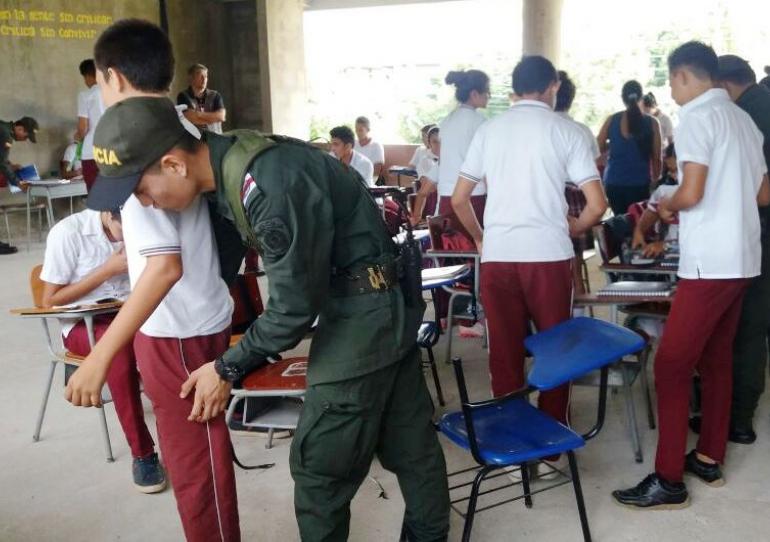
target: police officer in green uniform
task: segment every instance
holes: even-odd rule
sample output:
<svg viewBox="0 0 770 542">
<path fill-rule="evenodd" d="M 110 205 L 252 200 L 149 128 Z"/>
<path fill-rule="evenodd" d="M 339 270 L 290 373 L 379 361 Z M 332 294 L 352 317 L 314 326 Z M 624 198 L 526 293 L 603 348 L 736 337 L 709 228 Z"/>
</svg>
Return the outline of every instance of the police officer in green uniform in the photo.
<svg viewBox="0 0 770 542">
<path fill-rule="evenodd" d="M 347 540 L 349 528 L 349 503 L 367 474 L 375 453 L 384 467 L 396 473 L 406 505 L 402 533 L 404 540 L 422 541 L 447 540 L 449 505 L 445 461 L 431 420 L 432 405 L 423 376 L 415 337 L 425 308 L 411 267 L 387 234 L 379 210 L 358 174 L 320 150 L 293 139 L 265 137 L 254 131 L 237 131 L 221 136 L 207 132 L 201 142 L 190 136 L 180 123 L 173 105 L 168 99 L 143 97 L 127 99 L 106 110 L 95 133 L 94 147 L 109 157 L 89 195 L 88 206 L 97 209 L 116 208 L 134 192 L 143 204 L 181 211 L 201 193 L 209 199 L 225 279 L 234 278 L 248 245 L 260 250 L 268 280 L 269 297 L 264 314 L 251 326 L 238 344 L 190 376 L 196 395 L 192 415 L 204 419 L 218 415 L 225 406 L 232 383 L 300 342 L 318 316 L 318 325 L 311 343 L 304 407 L 291 448 L 290 465 L 295 484 L 295 509 L 303 541 Z"/>
<path fill-rule="evenodd" d="M 6 184 L 16 184 L 16 180 L 15 167 L 10 163 L 9 156 L 10 149 L 15 141 L 23 141 L 28 140 L 36 144 L 36 131 L 38 128 L 38 124 L 36 120 L 30 117 L 24 117 L 14 122 L 4 121 L 0 120 L 0 175 L 5 178 Z M 17 252 L 17 249 L 4 242 L 0 242 L 0 254 L 9 254 Z"/>
</svg>

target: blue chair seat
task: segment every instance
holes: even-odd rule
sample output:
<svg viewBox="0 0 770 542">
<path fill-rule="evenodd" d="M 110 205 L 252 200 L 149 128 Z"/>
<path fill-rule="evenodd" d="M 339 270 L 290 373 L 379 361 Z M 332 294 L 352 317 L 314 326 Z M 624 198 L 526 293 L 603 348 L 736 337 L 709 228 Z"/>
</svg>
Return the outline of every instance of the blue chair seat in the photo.
<svg viewBox="0 0 770 542">
<path fill-rule="evenodd" d="M 486 406 L 473 410 L 473 425 L 481 457 L 486 464 L 503 466 L 515 465 L 572 450 L 584 446 L 583 438 L 541 411 L 531 405 L 525 399 L 512 399 L 501 404 Z M 452 442 L 465 449 L 470 449 L 464 416 L 462 412 L 453 412 L 443 416 L 439 425 L 441 430 Z"/>
<path fill-rule="evenodd" d="M 438 327 L 435 322 L 423 322 L 418 331 L 417 338 L 417 342 L 420 347 L 427 348 L 432 348 L 438 341 L 439 335 Z"/>
<path fill-rule="evenodd" d="M 636 353 L 645 347 L 645 340 L 638 334 L 627 328 L 589 317 L 578 317 L 561 323 L 554 327 L 526 338 L 525 346 L 535 359 L 534 367 L 528 375 L 528 383 L 535 388 L 542 391 L 550 390 L 620 359 L 626 355 Z"/>
</svg>

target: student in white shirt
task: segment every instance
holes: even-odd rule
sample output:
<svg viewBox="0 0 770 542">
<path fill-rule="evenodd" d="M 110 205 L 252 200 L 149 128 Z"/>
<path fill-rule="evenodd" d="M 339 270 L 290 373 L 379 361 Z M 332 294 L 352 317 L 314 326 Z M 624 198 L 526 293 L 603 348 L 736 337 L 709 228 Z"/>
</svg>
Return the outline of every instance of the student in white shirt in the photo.
<svg viewBox="0 0 770 542">
<path fill-rule="evenodd" d="M 675 135 L 680 184 L 675 193 L 659 202 L 658 211 L 664 221 L 679 213 L 680 278 L 655 361 L 655 377 L 659 417 L 659 433 L 655 471 L 634 487 L 613 492 L 613 496 L 621 505 L 646 509 L 674 509 L 689 506 L 689 494 L 682 478 L 685 471 L 711 486 L 724 485 L 720 464 L 724 461 L 730 420 L 733 342 L 741 311 L 742 299 L 750 278 L 759 275 L 761 256 L 758 204 L 770 204 L 770 195 L 762 149 L 763 137 L 749 116 L 731 101 L 726 91 L 713 85 L 718 69 L 717 56 L 711 47 L 699 42 L 688 42 L 675 49 L 668 58 L 670 84 L 674 100 L 681 106 L 680 122 Z M 700 375 L 703 394 L 700 436 L 696 448 L 686 455 L 689 389 L 696 369 Z"/>
<path fill-rule="evenodd" d="M 365 156 L 354 149 L 355 139 L 353 132 L 348 126 L 339 126 L 334 128 L 330 132 L 330 141 L 331 153 L 339 160 L 352 168 L 358 172 L 368 187 L 375 187 L 374 167 L 371 161 Z"/>
<path fill-rule="evenodd" d="M 374 170 L 374 177 L 375 181 L 383 175 L 383 170 L 385 159 L 384 146 L 380 143 L 374 141 L 370 136 L 371 125 L 369 119 L 364 116 L 359 116 L 355 122 L 355 131 L 357 138 L 355 146 L 355 150 L 362 154 L 372 162 Z"/>
<path fill-rule="evenodd" d="M 489 78 L 483 71 L 473 69 L 465 71 L 450 71 L 445 78 L 446 84 L 455 85 L 455 97 L 460 105 L 439 123 L 442 143 L 439 167 L 438 196 L 439 200 L 437 214 L 442 216 L 452 213 L 451 197 L 454 191 L 460 169 L 465 159 L 468 148 L 476 131 L 487 119 L 477 110 L 486 108 L 490 95 Z M 483 222 L 486 186 L 483 182 L 474 187 L 472 202 L 477 215 Z"/>
<path fill-rule="evenodd" d="M 525 337 L 528 322 L 533 320 L 538 330 L 543 331 L 571 317 L 573 247 L 570 237 L 583 233 L 599 221 L 607 206 L 591 146 L 582 129 L 573 121 L 563 118 L 552 111 L 559 84 L 556 70 L 550 61 L 540 56 L 526 56 L 519 62 L 513 72 L 513 89 L 518 98 L 508 111 L 486 122 L 474 135 L 452 197 L 453 210 L 475 241 L 481 256 L 481 297 L 486 314 L 489 336 L 489 357 L 492 392 L 497 397 L 521 388 L 524 384 Z M 568 419 L 569 384 L 539 395 L 539 407 L 564 424 Z M 565 192 L 567 181 L 576 184 L 586 196 L 587 203 L 578 218 L 569 218 Z M 484 178 L 487 184 L 487 198 L 483 229 L 471 203 L 473 191 Z M 442 166 L 444 144 L 442 131 Z"/>
<path fill-rule="evenodd" d="M 559 116 L 572 121 L 576 123 L 590 140 L 591 150 L 595 160 L 599 159 L 601 155 L 596 138 L 590 128 L 586 125 L 573 119 L 568 113 L 571 108 L 576 94 L 576 86 L 567 73 L 559 69 L 558 74 L 560 85 L 556 98 L 554 110 Z"/>
<path fill-rule="evenodd" d="M 428 136 L 430 129 L 437 125 L 433 124 L 429 124 L 421 127 L 421 137 L 422 145 L 416 148 L 409 162 L 409 166 L 416 169 L 425 157 L 430 157 L 431 153 L 429 146 Z"/>
<path fill-rule="evenodd" d="M 83 176 L 88 189 L 93 183 L 98 173 L 98 169 L 94 160 L 93 143 L 94 132 L 104 110 L 99 87 L 96 81 L 96 71 L 93 59 L 86 59 L 80 63 L 79 69 L 87 89 L 78 93 L 78 128 L 76 134 L 76 139 L 83 142 L 81 154 Z"/>
<path fill-rule="evenodd" d="M 646 114 L 653 116 L 659 121 L 661 136 L 661 148 L 666 148 L 669 144 L 673 143 L 674 133 L 673 123 L 670 117 L 661 111 L 657 103 L 656 98 L 652 92 L 649 92 L 643 96 L 642 103 L 642 111 Z"/>
<path fill-rule="evenodd" d="M 81 161 L 77 156 L 77 149 L 79 144 L 76 141 L 67 146 L 60 162 L 60 169 L 59 173 L 62 179 L 70 179 L 82 175 L 82 165 Z"/>
<path fill-rule="evenodd" d="M 429 155 L 423 157 L 417 167 L 417 173 L 420 184 L 420 188 L 416 195 L 413 205 L 411 216 L 411 221 L 413 225 L 417 225 L 427 214 L 432 214 L 435 212 L 437 200 L 436 195 L 436 187 L 438 183 L 439 175 L 439 161 L 436 157 L 440 155 L 441 149 L 440 128 L 434 125 L 428 132 L 428 139 Z"/>
<path fill-rule="evenodd" d="M 123 249 L 123 238 L 120 211 L 102 212 L 86 210 L 63 219 L 52 228 L 47 239 L 45 258 L 40 278 L 44 281 L 43 302 L 44 307 L 60 305 L 94 303 L 102 299 L 125 299 L 130 291 L 126 256 Z M 135 488 L 144 493 L 157 493 L 166 487 L 165 474 L 156 454 L 153 440 L 145 423 L 140 393 L 140 379 L 133 345 L 128 344 L 118 351 L 106 377 L 117 415 L 133 457 L 132 469 Z M 85 356 L 90 352 L 88 333 L 83 319 L 74 319 L 62 325 L 62 338 L 66 349 L 76 355 Z M 94 317 L 94 336 L 97 341 L 102 337 L 113 319 L 112 314 Z"/>
</svg>

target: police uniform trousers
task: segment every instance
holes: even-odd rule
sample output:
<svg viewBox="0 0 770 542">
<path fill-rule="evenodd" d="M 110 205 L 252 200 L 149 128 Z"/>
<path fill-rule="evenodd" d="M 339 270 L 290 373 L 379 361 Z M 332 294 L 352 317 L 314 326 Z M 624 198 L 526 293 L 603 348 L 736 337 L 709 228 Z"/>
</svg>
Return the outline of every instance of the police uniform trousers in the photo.
<svg viewBox="0 0 770 542">
<path fill-rule="evenodd" d="M 398 362 L 364 376 L 337 382 L 316 384 L 308 387 L 302 413 L 291 448 L 290 467 L 295 483 L 295 507 L 301 538 L 304 542 L 343 541 L 348 539 L 351 500 L 366 477 L 375 454 L 384 467 L 396 474 L 405 501 L 404 532 L 410 541 L 441 541 L 447 539 L 449 524 L 449 498 L 444 457 L 431 419 L 432 405 L 422 371 L 417 348 Z M 393 526 L 395 538 L 401 526 Z"/>
</svg>

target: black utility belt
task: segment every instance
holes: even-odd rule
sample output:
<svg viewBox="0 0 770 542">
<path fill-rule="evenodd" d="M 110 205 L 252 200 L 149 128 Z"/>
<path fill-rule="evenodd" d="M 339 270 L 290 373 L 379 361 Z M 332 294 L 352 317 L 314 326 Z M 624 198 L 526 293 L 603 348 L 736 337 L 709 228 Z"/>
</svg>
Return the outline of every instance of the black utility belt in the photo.
<svg viewBox="0 0 770 542">
<path fill-rule="evenodd" d="M 398 261 L 385 264 L 367 264 L 336 272 L 331 278 L 331 291 L 334 296 L 347 296 L 392 290 L 397 285 L 404 274 Z"/>
</svg>

